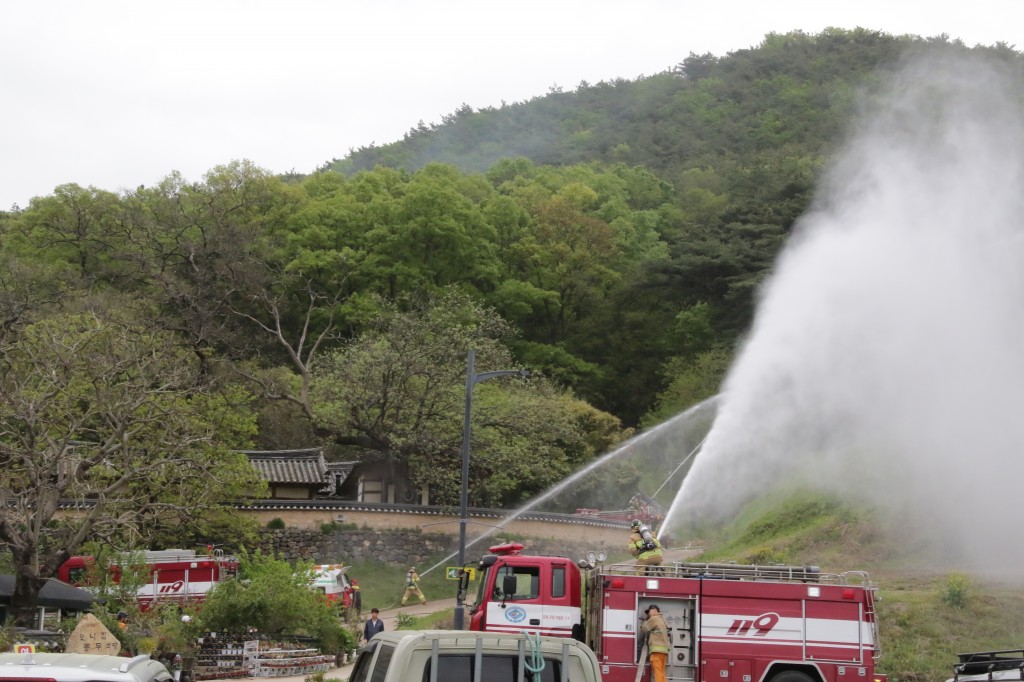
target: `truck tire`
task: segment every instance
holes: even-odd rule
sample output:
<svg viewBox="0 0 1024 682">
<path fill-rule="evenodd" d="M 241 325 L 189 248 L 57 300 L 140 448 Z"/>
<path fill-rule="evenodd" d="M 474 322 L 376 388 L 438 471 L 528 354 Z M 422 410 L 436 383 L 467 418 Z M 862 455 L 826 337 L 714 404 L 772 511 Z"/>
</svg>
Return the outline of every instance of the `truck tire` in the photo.
<svg viewBox="0 0 1024 682">
<path fill-rule="evenodd" d="M 819 682 L 817 679 L 801 671 L 793 670 L 786 670 L 775 675 L 770 678 L 770 682 Z"/>
</svg>

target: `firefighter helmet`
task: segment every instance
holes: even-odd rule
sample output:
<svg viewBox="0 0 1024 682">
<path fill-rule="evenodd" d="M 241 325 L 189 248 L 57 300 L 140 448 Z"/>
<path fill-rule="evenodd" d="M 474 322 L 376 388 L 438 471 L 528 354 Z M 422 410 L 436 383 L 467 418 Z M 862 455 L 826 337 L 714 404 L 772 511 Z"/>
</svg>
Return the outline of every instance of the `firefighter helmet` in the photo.
<svg viewBox="0 0 1024 682">
<path fill-rule="evenodd" d="M 641 525 L 641 521 L 638 519 L 634 519 L 631 523 L 631 528 L 639 528 Z"/>
</svg>

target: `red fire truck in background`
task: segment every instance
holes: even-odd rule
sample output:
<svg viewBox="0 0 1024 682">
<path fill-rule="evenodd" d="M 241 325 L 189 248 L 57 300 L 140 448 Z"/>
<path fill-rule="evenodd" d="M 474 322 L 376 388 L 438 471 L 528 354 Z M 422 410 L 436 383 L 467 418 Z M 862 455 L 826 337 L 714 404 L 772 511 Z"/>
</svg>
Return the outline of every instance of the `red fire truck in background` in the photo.
<svg viewBox="0 0 1024 682">
<path fill-rule="evenodd" d="M 507 632 L 526 631 L 577 638 L 590 646 L 598 657 L 605 682 L 633 682 L 637 679 L 641 647 L 640 628 L 648 606 L 657 604 L 669 628 L 671 646 L 666 671 L 668 679 L 695 682 L 885 682 L 873 669 L 878 652 L 873 588 L 866 573 L 822 574 L 816 567 L 747 565 L 677 562 L 656 567 L 657 572 L 638 576 L 635 564 L 596 565 L 594 556 L 577 564 L 565 557 L 524 555 L 518 542 L 494 546 L 478 564 L 478 595 L 470 610 L 472 630 Z"/>
<path fill-rule="evenodd" d="M 198 553 L 194 550 L 174 549 L 141 552 L 114 559 L 107 568 L 107 578 L 115 584 L 121 581 L 122 567 L 140 559 L 145 562 L 145 569 L 148 573 L 147 582 L 138 589 L 138 602 L 142 610 L 148 609 L 155 600 L 160 601 L 168 600 L 201 602 L 218 582 L 237 575 L 239 563 L 235 557 L 225 556 L 222 550 L 212 548 L 203 553 Z M 73 556 L 63 563 L 58 570 L 57 578 L 67 583 L 88 588 L 97 568 L 95 558 L 90 556 Z"/>
<path fill-rule="evenodd" d="M 345 609 L 361 610 L 361 595 L 356 582 L 347 575 L 350 567 L 340 563 L 332 564 L 314 565 L 311 569 L 311 587 L 321 592 L 328 603 L 339 603 Z"/>
</svg>

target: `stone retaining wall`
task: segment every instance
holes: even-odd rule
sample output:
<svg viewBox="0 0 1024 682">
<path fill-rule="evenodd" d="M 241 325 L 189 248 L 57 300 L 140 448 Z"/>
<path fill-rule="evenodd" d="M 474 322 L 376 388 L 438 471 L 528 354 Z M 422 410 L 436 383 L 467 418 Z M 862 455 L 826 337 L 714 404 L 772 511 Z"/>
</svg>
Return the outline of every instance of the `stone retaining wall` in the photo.
<svg viewBox="0 0 1024 682">
<path fill-rule="evenodd" d="M 460 519 L 456 513 L 444 514 L 424 509 L 420 514 L 409 510 L 364 510 L 327 507 L 322 509 L 246 509 L 243 513 L 253 518 L 262 526 L 279 519 L 288 529 L 306 529 L 319 531 L 322 525 L 341 524 L 350 528 L 402 531 L 423 531 L 458 538 Z M 573 543 L 585 542 L 595 551 L 612 547 L 617 551 L 626 544 L 630 533 L 628 527 L 594 523 L 585 518 L 556 522 L 519 517 L 507 523 L 501 514 L 482 515 L 471 509 L 467 533 L 469 542 L 480 534 L 493 532 L 493 527 L 499 524 L 503 526 L 498 536 L 504 533 L 518 537 L 541 538 Z M 493 544 L 485 539 L 478 544 Z"/>
<path fill-rule="evenodd" d="M 398 530 L 340 529 L 325 533 L 319 529 L 288 528 L 282 529 L 265 529 L 261 533 L 259 548 L 263 553 L 282 557 L 290 561 L 310 561 L 315 564 L 350 563 L 371 559 L 390 564 L 419 564 L 430 558 L 457 553 L 459 537 L 440 533 L 428 533 L 415 530 Z M 580 544 L 546 538 L 528 538 L 520 540 L 530 554 L 551 554 L 580 559 L 591 549 L 600 549 Z M 467 560 L 472 561 L 485 553 L 488 546 L 499 541 L 496 537 L 467 547 Z"/>
</svg>

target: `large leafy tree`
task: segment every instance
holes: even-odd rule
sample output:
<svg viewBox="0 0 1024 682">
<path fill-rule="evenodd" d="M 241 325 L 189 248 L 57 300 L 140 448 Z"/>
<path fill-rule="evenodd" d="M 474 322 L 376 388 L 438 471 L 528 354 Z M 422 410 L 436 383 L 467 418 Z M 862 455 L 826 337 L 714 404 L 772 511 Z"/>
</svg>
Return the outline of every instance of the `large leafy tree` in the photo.
<svg viewBox="0 0 1024 682">
<path fill-rule="evenodd" d="M 406 471 L 414 482 L 429 485 L 436 502 L 455 504 L 459 497 L 467 353 L 472 348 L 476 354 L 476 372 L 517 367 L 503 342 L 512 330 L 491 310 L 452 290 L 383 316 L 376 325 L 314 366 L 312 389 L 313 407 L 319 428 L 335 443 L 352 448 L 364 457 L 384 462 L 393 472 Z M 558 481 L 621 438 L 617 420 L 578 401 L 543 378 L 535 377 L 528 380 L 501 378 L 479 384 L 474 390 L 470 495 L 473 505 L 512 506 Z"/>
<path fill-rule="evenodd" d="M 155 310 L 154 320 L 162 327 L 177 333 L 191 346 L 207 371 L 218 355 L 240 356 L 265 349 L 231 310 L 267 299 L 267 290 L 278 272 L 274 270 L 276 250 L 270 237 L 302 201 L 299 193 L 250 163 L 236 162 L 210 170 L 199 183 L 188 183 L 175 172 L 155 186 L 128 193 L 123 199 L 117 228 L 123 260 L 133 263 L 136 275 L 132 285 Z"/>
<path fill-rule="evenodd" d="M 87 540 L 102 540 L 125 547 L 143 543 L 154 528 L 180 524 L 197 529 L 222 511 L 223 501 L 260 492 L 263 485 L 245 457 L 232 451 L 250 441 L 255 426 L 242 391 L 206 382 L 198 371 L 194 357 L 167 333 L 155 332 L 99 305 L 45 318 L 0 337 L 0 533 L 0 543 L 11 552 L 16 571 L 12 610 L 19 622 L 30 622 L 38 593 L 45 580 Z"/>
<path fill-rule="evenodd" d="M 286 633 L 320 634 L 326 629 L 339 627 L 336 614 L 325 601 L 321 592 L 310 588 L 311 565 L 301 563 L 294 567 L 286 561 L 259 553 L 243 556 L 238 577 L 217 584 L 204 602 L 200 618 L 205 630 L 237 632 L 255 627 L 262 633 L 277 636 Z"/>
<path fill-rule="evenodd" d="M 31 245 L 31 249 L 47 253 L 50 260 L 64 262 L 85 282 L 121 280 L 126 274 L 123 262 L 118 259 L 118 239 L 113 227 L 118 216 L 119 199 L 117 195 L 93 187 L 83 188 L 75 184 L 65 184 L 55 188 L 53 195 L 32 200 L 30 209 L 22 213 L 22 220 L 15 223 L 16 229 L 11 231 L 10 238 L 18 243 Z"/>
</svg>

